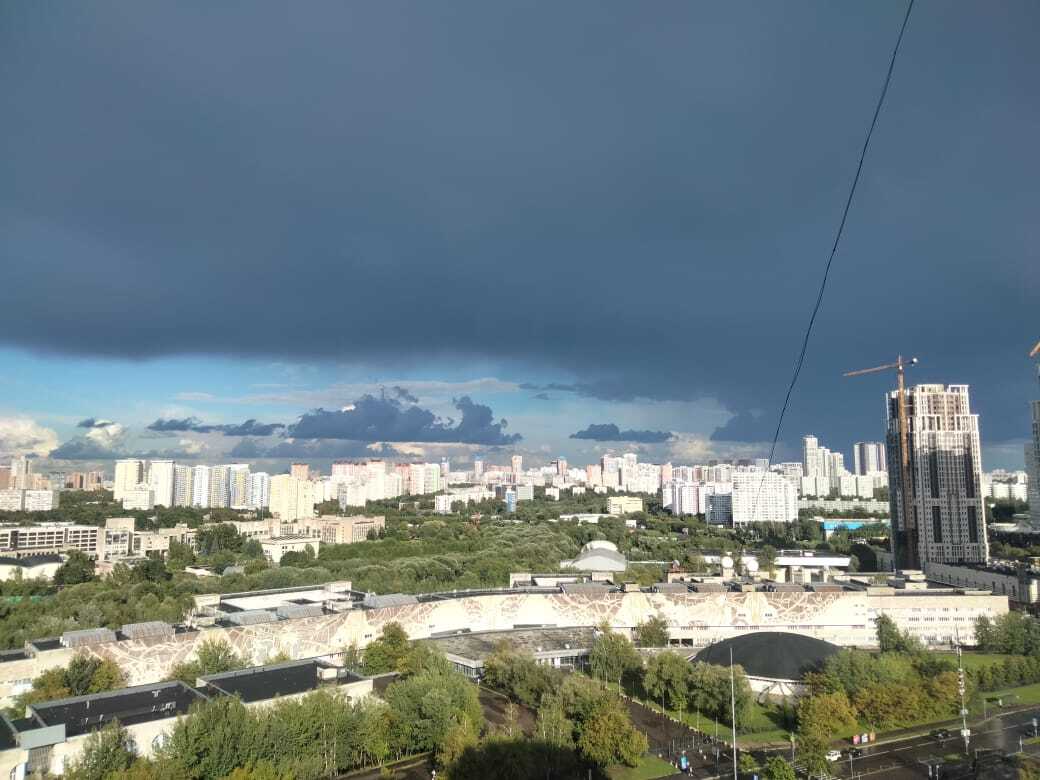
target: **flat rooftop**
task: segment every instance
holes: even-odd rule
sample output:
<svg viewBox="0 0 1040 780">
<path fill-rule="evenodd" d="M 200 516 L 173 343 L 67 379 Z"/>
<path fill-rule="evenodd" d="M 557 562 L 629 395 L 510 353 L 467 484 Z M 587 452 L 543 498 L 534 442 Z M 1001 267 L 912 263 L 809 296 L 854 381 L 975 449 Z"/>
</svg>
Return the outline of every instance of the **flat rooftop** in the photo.
<svg viewBox="0 0 1040 780">
<path fill-rule="evenodd" d="M 32 705 L 31 709 L 45 726 L 65 724 L 66 736 L 71 737 L 94 731 L 114 719 L 125 725 L 133 725 L 186 713 L 193 703 L 205 699 L 196 690 L 178 682 L 163 682 L 104 693 L 68 698 Z"/>
<path fill-rule="evenodd" d="M 507 643 L 517 651 L 530 653 L 563 651 L 569 649 L 590 649 L 595 635 L 595 629 L 588 627 L 544 627 L 473 633 L 465 633 L 428 640 L 442 652 L 477 661 L 484 661 L 501 643 Z"/>
<path fill-rule="evenodd" d="M 318 671 L 324 668 L 332 668 L 313 659 L 307 659 L 206 676 L 202 678 L 206 683 L 204 690 L 208 693 L 238 696 L 245 703 L 308 692 L 318 688 L 321 683 Z"/>
<path fill-rule="evenodd" d="M 331 592 L 318 587 L 309 589 L 272 592 L 259 592 L 255 594 L 233 594 L 223 597 L 220 602 L 220 608 L 227 611 L 276 610 L 280 606 L 288 604 L 315 604 L 320 605 L 327 601 L 351 601 L 351 592 Z"/>
</svg>

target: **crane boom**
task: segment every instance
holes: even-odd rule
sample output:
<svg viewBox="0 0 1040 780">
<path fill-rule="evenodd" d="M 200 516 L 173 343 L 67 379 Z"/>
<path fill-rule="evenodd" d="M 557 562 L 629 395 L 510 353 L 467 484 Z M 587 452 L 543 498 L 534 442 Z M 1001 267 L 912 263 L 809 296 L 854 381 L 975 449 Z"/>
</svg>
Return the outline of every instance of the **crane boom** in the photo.
<svg viewBox="0 0 1040 780">
<path fill-rule="evenodd" d="M 843 376 L 848 377 L 858 376 L 868 374 L 875 373 L 887 370 L 898 368 L 900 364 L 898 363 L 890 363 L 887 364 L 871 368 L 857 370 L 844 373 Z"/>
<path fill-rule="evenodd" d="M 912 511 L 912 504 L 909 456 L 909 427 L 907 413 L 907 404 L 904 374 L 904 369 L 918 363 L 917 357 L 906 360 L 899 354 L 895 362 L 871 368 L 856 370 L 844 373 L 844 377 L 852 377 L 882 372 L 895 369 L 897 376 L 897 406 L 898 440 L 900 459 L 900 490 L 902 509 L 902 516 L 899 530 L 895 525 L 895 517 L 893 517 L 892 550 L 898 567 L 914 569 L 918 568 L 918 534 L 916 518 Z"/>
<path fill-rule="evenodd" d="M 1037 357 L 1035 356 L 1040 355 L 1040 342 L 1039 340 L 1031 351 L 1029 355 L 1030 358 Z"/>
</svg>

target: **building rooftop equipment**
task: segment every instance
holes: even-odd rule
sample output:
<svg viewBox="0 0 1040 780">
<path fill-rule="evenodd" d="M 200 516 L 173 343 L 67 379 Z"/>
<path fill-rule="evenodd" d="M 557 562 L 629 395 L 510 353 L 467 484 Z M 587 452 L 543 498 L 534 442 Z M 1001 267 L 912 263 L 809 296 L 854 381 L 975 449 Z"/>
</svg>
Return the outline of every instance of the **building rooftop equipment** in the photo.
<svg viewBox="0 0 1040 780">
<path fill-rule="evenodd" d="M 565 594 L 588 595 L 596 596 L 605 594 L 615 590 L 614 585 L 600 582 L 578 582 L 576 583 L 560 583 L 560 590 Z"/>
<path fill-rule="evenodd" d="M 160 641 L 172 638 L 175 633 L 173 626 L 167 623 L 159 621 L 147 621 L 138 623 L 126 624 L 121 627 L 119 633 L 127 639 L 139 641 L 155 640 Z"/>
<path fill-rule="evenodd" d="M 245 610 L 237 612 L 233 612 L 226 615 L 225 619 L 232 624 L 243 626 L 248 625 L 253 625 L 277 621 L 278 617 L 275 613 L 267 610 Z"/>
<path fill-rule="evenodd" d="M 363 607 L 372 609 L 411 605 L 419 603 L 417 597 L 410 594 L 378 594 L 370 593 L 365 595 L 362 603 Z"/>
<path fill-rule="evenodd" d="M 277 607 L 276 613 L 279 618 L 286 619 L 293 619 L 313 617 L 319 617 L 325 614 L 321 604 L 297 604 L 289 603 Z"/>
<path fill-rule="evenodd" d="M 104 628 L 94 628 L 90 629 L 74 630 L 64 632 L 61 637 L 61 645 L 70 648 L 74 648 L 83 647 L 117 641 L 116 633 L 110 629 Z"/>
</svg>

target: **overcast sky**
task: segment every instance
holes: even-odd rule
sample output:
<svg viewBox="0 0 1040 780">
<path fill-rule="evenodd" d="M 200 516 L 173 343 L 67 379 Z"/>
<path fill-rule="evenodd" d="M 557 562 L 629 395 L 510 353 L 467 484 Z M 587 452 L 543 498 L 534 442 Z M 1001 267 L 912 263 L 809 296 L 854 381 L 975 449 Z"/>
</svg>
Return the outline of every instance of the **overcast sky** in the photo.
<svg viewBox="0 0 1040 780">
<path fill-rule="evenodd" d="M 720 455 L 763 454 L 769 441 L 905 7 L 904 2 L 722 2 L 162 3 L 0 3 L 0 450 L 98 462 L 124 454 L 165 453 L 203 459 L 471 455 L 591 458 L 606 448 L 685 463 Z M 1039 393 L 1026 353 L 1040 336 L 1038 232 L 1040 5 L 1033 1 L 989 3 L 922 0 L 916 4 L 782 437 L 781 456 L 792 457 L 806 432 L 835 449 L 883 436 L 883 395 L 891 376 L 842 379 L 841 372 L 916 354 L 912 380 L 970 384 L 985 443 L 985 467 L 1021 467 L 1029 400 Z"/>
</svg>

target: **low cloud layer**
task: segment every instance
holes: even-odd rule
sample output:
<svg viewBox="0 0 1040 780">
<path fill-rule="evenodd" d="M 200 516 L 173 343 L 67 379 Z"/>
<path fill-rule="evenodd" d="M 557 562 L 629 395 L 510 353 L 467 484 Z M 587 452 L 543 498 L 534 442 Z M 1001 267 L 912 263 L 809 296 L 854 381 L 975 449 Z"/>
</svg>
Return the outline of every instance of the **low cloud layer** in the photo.
<svg viewBox="0 0 1040 780">
<path fill-rule="evenodd" d="M 491 445 L 508 445 L 519 441 L 522 437 L 518 434 L 505 433 L 507 422 L 503 419 L 495 421 L 490 407 L 475 402 L 467 396 L 455 399 L 454 406 L 462 415 L 457 424 L 453 419 L 442 420 L 431 412 L 416 405 L 409 405 L 395 398 L 366 395 L 340 410 L 316 409 L 301 416 L 299 420 L 287 429 L 288 438 L 308 440 L 327 439 L 378 442 L 456 443 Z"/>
<path fill-rule="evenodd" d="M 7 456 L 34 455 L 45 456 L 58 445 L 58 437 L 56 432 L 39 424 L 29 418 L 0 418 L 0 455 Z"/>
<path fill-rule="evenodd" d="M 571 434 L 570 438 L 607 442 L 663 443 L 674 438 L 672 433 L 664 431 L 642 430 L 620 430 L 616 424 L 591 424 L 584 430 Z"/>
<path fill-rule="evenodd" d="M 194 417 L 185 418 L 159 418 L 146 428 L 151 431 L 164 433 L 171 432 L 221 433 L 227 436 L 270 436 L 284 429 L 285 425 L 278 423 L 260 423 L 254 419 L 249 419 L 240 424 L 205 424 Z"/>
</svg>

